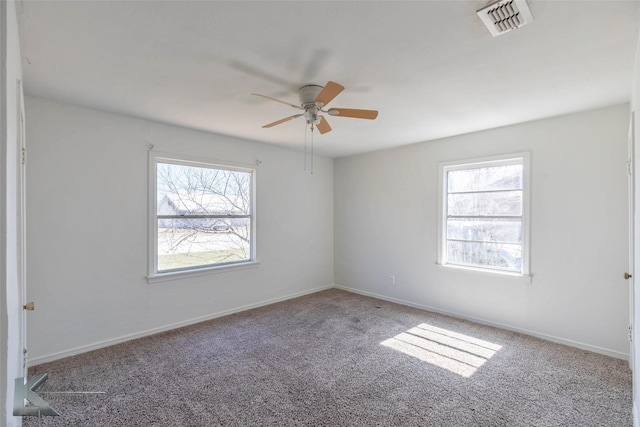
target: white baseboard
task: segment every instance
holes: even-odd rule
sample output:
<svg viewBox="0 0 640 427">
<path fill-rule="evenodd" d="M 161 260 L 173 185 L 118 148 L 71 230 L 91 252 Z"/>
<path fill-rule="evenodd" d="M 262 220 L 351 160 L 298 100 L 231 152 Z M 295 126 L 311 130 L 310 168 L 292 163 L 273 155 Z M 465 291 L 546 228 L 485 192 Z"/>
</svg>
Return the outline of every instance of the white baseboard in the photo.
<svg viewBox="0 0 640 427">
<path fill-rule="evenodd" d="M 374 293 L 335 284 L 315 288 L 231 309 L 195 318 L 132 334 L 122 336 L 67 350 L 37 357 L 29 360 L 30 367 L 121 343 L 194 324 L 228 315 L 280 302 L 329 289 L 334 288 L 424 310 L 471 321 L 482 324 L 528 335 L 577 348 L 625 360 L 629 360 L 629 354 L 558 337 L 515 327 L 429 306 L 415 303 Z M 635 401 L 633 410 L 636 411 Z M 634 427 L 640 427 L 639 423 Z"/>
<path fill-rule="evenodd" d="M 128 341 L 183 327 L 224 316 L 268 305 L 315 293 L 325 290 L 335 288 L 334 284 L 323 286 L 279 297 L 274 298 L 243 306 L 195 318 L 132 334 L 126 335 L 63 351 L 33 358 L 29 360 L 29 367 L 61 359 L 67 357 L 103 348 Z"/>
<path fill-rule="evenodd" d="M 549 341 L 601 354 L 624 360 L 629 360 L 629 354 L 605 348 L 579 342 L 563 338 L 533 331 L 519 328 L 504 324 L 494 322 L 479 318 L 415 303 L 366 291 L 339 285 L 335 285 L 335 288 L 391 302 L 453 317 L 468 320 L 477 323 L 524 334 Z"/>
</svg>

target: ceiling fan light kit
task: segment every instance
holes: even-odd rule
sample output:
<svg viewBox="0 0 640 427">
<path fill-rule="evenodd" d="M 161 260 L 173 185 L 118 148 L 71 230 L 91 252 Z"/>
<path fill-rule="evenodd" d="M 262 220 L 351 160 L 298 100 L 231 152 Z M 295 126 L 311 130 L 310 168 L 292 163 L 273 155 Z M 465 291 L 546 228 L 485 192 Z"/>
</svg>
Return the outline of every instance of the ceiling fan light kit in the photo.
<svg viewBox="0 0 640 427">
<path fill-rule="evenodd" d="M 533 21 L 534 17 L 528 4 L 527 0 L 500 0 L 492 3 L 476 11 L 477 13 L 494 38 L 510 31 L 521 27 Z"/>
</svg>

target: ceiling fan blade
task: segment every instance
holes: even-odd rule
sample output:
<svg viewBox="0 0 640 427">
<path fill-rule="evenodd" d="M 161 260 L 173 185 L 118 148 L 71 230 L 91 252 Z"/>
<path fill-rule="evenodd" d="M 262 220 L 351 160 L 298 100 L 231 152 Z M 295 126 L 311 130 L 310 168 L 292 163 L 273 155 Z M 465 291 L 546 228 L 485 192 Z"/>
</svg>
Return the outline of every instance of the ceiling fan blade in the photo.
<svg viewBox="0 0 640 427">
<path fill-rule="evenodd" d="M 332 108 L 327 111 L 328 115 L 336 116 L 356 118 L 367 119 L 371 120 L 376 119 L 378 115 L 378 111 L 374 110 L 351 109 L 339 108 Z"/>
<path fill-rule="evenodd" d="M 320 121 L 316 126 L 316 127 L 321 134 L 327 133 L 328 132 L 332 130 L 332 129 L 324 117 L 325 116 L 320 116 Z"/>
<path fill-rule="evenodd" d="M 291 116 L 277 121 L 263 126 L 261 127 L 265 128 L 269 128 L 280 124 L 291 120 L 300 117 L 304 115 L 302 114 L 298 114 Z"/>
<path fill-rule="evenodd" d="M 251 95 L 262 97 L 268 99 L 285 104 L 298 109 L 303 110 L 304 110 L 301 106 L 289 103 L 289 102 L 284 101 L 271 97 L 255 93 L 251 93 Z"/>
<path fill-rule="evenodd" d="M 315 103 L 319 103 L 323 106 L 327 105 L 330 101 L 334 99 L 338 94 L 344 90 L 343 86 L 335 82 L 329 81 L 320 92 L 319 92 L 314 101 Z"/>
</svg>

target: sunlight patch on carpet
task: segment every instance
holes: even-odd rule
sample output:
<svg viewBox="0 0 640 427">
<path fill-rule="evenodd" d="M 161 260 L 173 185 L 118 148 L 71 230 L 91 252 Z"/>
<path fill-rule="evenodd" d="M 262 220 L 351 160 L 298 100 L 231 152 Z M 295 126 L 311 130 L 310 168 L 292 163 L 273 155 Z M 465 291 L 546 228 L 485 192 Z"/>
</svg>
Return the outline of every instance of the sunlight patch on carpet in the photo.
<svg viewBox="0 0 640 427">
<path fill-rule="evenodd" d="M 498 351 L 502 349 L 500 345 L 423 323 L 380 343 L 382 345 L 404 353 L 431 364 L 468 378 Z"/>
</svg>

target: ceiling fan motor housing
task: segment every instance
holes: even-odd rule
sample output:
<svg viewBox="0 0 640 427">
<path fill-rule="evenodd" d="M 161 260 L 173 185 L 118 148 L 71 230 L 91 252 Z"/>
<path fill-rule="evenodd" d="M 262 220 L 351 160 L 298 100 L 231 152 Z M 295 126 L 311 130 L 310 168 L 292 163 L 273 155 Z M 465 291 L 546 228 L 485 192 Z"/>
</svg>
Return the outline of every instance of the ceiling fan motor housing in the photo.
<svg viewBox="0 0 640 427">
<path fill-rule="evenodd" d="M 304 109 L 308 106 L 315 106 L 315 100 L 317 96 L 323 88 L 323 86 L 310 84 L 312 85 L 307 85 L 300 87 L 299 92 L 299 96 L 300 104 Z"/>
<path fill-rule="evenodd" d="M 303 85 L 299 90 L 299 98 L 300 104 L 305 110 L 304 116 L 308 124 L 318 124 L 320 121 L 320 117 L 318 114 L 322 105 L 316 105 L 315 100 L 318 95 L 323 88 L 321 85 Z"/>
</svg>

